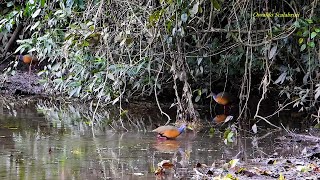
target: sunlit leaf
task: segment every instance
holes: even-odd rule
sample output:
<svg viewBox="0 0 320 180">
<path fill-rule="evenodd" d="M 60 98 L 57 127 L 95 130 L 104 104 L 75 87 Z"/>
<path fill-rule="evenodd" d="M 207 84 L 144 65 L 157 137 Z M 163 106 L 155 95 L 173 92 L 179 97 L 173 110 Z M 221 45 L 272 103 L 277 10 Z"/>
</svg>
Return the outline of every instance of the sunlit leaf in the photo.
<svg viewBox="0 0 320 180">
<path fill-rule="evenodd" d="M 34 18 L 36 17 L 40 14 L 41 10 L 42 9 L 38 9 L 33 13 L 32 18 Z"/>
<path fill-rule="evenodd" d="M 308 37 L 309 33 L 309 31 L 307 30 L 305 30 L 302 35 L 304 37 Z"/>
<path fill-rule="evenodd" d="M 110 80 L 114 81 L 115 79 L 114 75 L 110 73 L 108 73 L 107 76 Z"/>
<path fill-rule="evenodd" d="M 278 83 L 282 84 L 286 78 L 287 74 L 287 72 L 283 72 L 277 79 L 274 83 L 274 84 L 278 84 Z"/>
<path fill-rule="evenodd" d="M 200 65 L 201 61 L 202 63 L 203 57 L 198 57 L 197 60 L 198 65 Z"/>
<path fill-rule="evenodd" d="M 314 23 L 312 22 L 314 21 L 310 19 L 306 19 L 306 22 L 310 24 Z"/>
<path fill-rule="evenodd" d="M 38 27 L 40 23 L 40 21 L 38 21 L 29 29 L 32 30 Z"/>
<path fill-rule="evenodd" d="M 279 180 L 286 180 L 283 174 L 281 172 L 278 179 Z"/>
<path fill-rule="evenodd" d="M 225 123 L 233 119 L 233 116 L 229 115 L 229 117 L 228 115 L 224 121 L 224 123 Z"/>
<path fill-rule="evenodd" d="M 302 44 L 304 40 L 303 38 L 299 38 L 299 44 Z"/>
<path fill-rule="evenodd" d="M 256 135 L 257 131 L 257 125 L 255 123 L 252 127 L 252 130 Z"/>
<path fill-rule="evenodd" d="M 116 104 L 120 99 L 120 97 L 117 97 L 117 98 L 113 100 L 112 105 Z"/>
<path fill-rule="evenodd" d="M 300 49 L 300 51 L 304 51 L 306 48 L 306 44 L 303 44 Z"/>
<path fill-rule="evenodd" d="M 308 46 L 312 48 L 316 47 L 315 46 L 315 43 L 312 41 L 308 43 Z"/>
<path fill-rule="evenodd" d="M 303 84 L 307 84 L 308 82 L 308 80 L 310 76 L 310 72 L 308 72 L 304 75 L 303 80 Z"/>
<path fill-rule="evenodd" d="M 192 9 L 189 10 L 190 14 L 191 17 L 195 17 L 193 16 L 198 13 L 199 5 L 199 1 L 198 1 L 193 5 Z"/>
<path fill-rule="evenodd" d="M 185 13 L 181 14 L 181 21 L 185 23 L 187 21 L 188 17 L 189 16 Z"/>
<path fill-rule="evenodd" d="M 69 92 L 69 98 L 70 98 L 75 95 L 78 90 L 78 88 L 74 88 L 73 90 Z"/>
<path fill-rule="evenodd" d="M 195 102 L 198 102 L 200 100 L 201 96 L 198 95 L 195 99 Z"/>
<path fill-rule="evenodd" d="M 272 59 L 276 53 L 277 49 L 277 45 L 276 45 L 272 47 L 269 53 L 269 57 L 268 55 L 269 59 Z"/>
<path fill-rule="evenodd" d="M 310 38 L 312 39 L 317 36 L 317 32 L 312 32 Z"/>
<path fill-rule="evenodd" d="M 236 166 L 240 159 L 231 159 L 233 160 L 229 161 L 229 164 L 230 168 L 234 168 Z"/>
<path fill-rule="evenodd" d="M 218 1 L 216 0 L 211 0 L 211 2 L 213 6 L 216 10 L 220 10 L 221 8 L 221 7 Z"/>
<path fill-rule="evenodd" d="M 315 100 L 317 100 L 320 95 L 320 84 L 317 84 L 317 87 L 315 91 L 316 92 L 315 96 Z"/>
</svg>

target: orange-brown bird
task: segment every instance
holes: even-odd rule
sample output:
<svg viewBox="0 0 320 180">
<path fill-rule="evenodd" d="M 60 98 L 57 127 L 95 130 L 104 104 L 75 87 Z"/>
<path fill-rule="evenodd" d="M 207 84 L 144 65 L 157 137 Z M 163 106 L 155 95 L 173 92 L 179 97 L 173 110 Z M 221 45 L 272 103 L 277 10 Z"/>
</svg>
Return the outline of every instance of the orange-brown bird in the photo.
<svg viewBox="0 0 320 180">
<path fill-rule="evenodd" d="M 30 75 L 32 65 L 34 65 L 38 63 L 38 59 L 34 56 L 28 54 L 26 55 L 18 55 L 18 59 L 26 64 L 30 65 L 29 66 L 29 73 Z"/>
<path fill-rule="evenodd" d="M 227 117 L 225 114 L 219 114 L 221 115 L 216 115 L 213 119 L 214 123 L 220 124 L 220 123 L 224 122 Z"/>
<path fill-rule="evenodd" d="M 168 126 L 161 126 L 153 130 L 153 132 L 157 132 L 158 134 L 158 138 L 163 139 L 175 139 L 177 137 L 186 130 L 186 124 L 183 124 L 178 128 L 174 126 L 166 125 Z"/>
<path fill-rule="evenodd" d="M 219 114 L 221 115 L 217 115 L 213 118 L 213 122 L 217 124 L 219 124 L 227 122 L 233 119 L 233 116 L 228 116 L 224 114 Z"/>
<path fill-rule="evenodd" d="M 212 96 L 215 101 L 219 104 L 224 106 L 224 113 L 226 113 L 225 109 L 225 105 L 226 106 L 231 102 L 230 95 L 228 93 L 224 92 L 221 92 L 217 94 L 212 93 Z"/>
</svg>

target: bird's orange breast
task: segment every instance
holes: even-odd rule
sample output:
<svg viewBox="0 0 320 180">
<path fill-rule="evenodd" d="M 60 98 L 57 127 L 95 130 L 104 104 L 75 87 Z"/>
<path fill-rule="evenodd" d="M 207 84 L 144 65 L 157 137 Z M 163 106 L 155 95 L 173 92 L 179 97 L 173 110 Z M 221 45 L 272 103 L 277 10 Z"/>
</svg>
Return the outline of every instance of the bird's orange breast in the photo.
<svg viewBox="0 0 320 180">
<path fill-rule="evenodd" d="M 229 103 L 229 99 L 225 97 L 221 96 L 219 96 L 215 98 L 215 100 L 218 104 L 225 105 Z"/>
<path fill-rule="evenodd" d="M 181 133 L 177 130 L 173 129 L 169 130 L 166 130 L 159 134 L 161 134 L 161 135 L 171 139 L 178 137 L 180 134 Z"/>
<path fill-rule="evenodd" d="M 214 122 L 219 124 L 220 123 L 224 122 L 227 116 L 224 114 L 220 114 L 222 115 L 216 115 L 214 119 Z"/>
<path fill-rule="evenodd" d="M 33 64 L 37 62 L 37 59 L 30 55 L 24 55 L 22 59 L 23 62 L 27 64 L 33 63 L 31 64 Z"/>
</svg>

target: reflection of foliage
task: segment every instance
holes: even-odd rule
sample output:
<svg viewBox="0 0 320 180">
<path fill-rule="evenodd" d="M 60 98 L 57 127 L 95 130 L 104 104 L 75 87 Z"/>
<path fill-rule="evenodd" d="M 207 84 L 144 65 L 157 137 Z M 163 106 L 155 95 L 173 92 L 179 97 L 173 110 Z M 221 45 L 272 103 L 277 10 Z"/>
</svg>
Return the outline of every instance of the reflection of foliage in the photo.
<svg viewBox="0 0 320 180">
<path fill-rule="evenodd" d="M 157 120 L 156 114 L 135 114 L 139 109 L 141 107 L 135 107 L 133 104 L 132 106 L 135 110 L 131 111 L 131 109 L 119 111 L 119 107 L 115 106 L 107 107 L 100 107 L 96 110 L 97 104 L 91 102 L 90 106 L 73 101 L 73 103 L 61 103 L 53 102 L 48 100 L 44 100 L 37 103 L 37 110 L 45 116 L 47 120 L 51 123 L 56 127 L 62 127 L 75 128 L 79 127 L 86 129 L 90 129 L 88 128 L 91 127 L 95 130 L 99 131 L 103 131 L 106 127 L 114 129 L 118 129 L 123 130 L 123 128 L 128 129 L 134 129 L 138 131 L 146 131 L 147 127 L 146 121 L 145 123 L 143 118 L 148 118 L 151 124 Z M 73 125 L 77 125 L 76 127 Z"/>
</svg>

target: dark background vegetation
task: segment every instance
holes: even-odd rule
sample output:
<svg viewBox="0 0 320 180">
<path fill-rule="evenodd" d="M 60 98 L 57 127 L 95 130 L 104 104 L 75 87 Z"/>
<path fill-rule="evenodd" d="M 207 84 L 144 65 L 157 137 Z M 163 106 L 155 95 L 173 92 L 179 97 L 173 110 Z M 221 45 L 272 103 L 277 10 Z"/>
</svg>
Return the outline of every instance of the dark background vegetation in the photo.
<svg viewBox="0 0 320 180">
<path fill-rule="evenodd" d="M 47 93 L 63 95 L 89 100 L 98 99 L 100 103 L 108 103 L 112 104 L 147 97 L 157 102 L 161 101 L 174 102 L 177 109 L 177 117 L 197 120 L 194 103 L 209 107 L 212 103 L 210 92 L 230 92 L 234 97 L 232 111 L 240 119 L 254 118 L 266 121 L 281 111 L 303 112 L 310 114 L 303 119 L 313 125 L 319 123 L 318 114 L 319 106 L 317 100 L 320 94 L 319 76 L 320 78 L 319 65 L 320 53 L 319 46 L 320 26 L 319 1 L 269 1 L 265 0 L 245 1 L 199 0 L 127 0 L 95 0 L 87 1 L 79 0 L 53 1 L 36 0 L 32 1 L 0 1 L 0 33 L 3 75 L 9 75 L 18 70 L 19 66 L 14 56 L 20 54 L 33 54 L 39 59 L 42 69 L 38 74 Z M 294 119 L 294 114 L 289 114 Z M 257 17 L 263 15 L 268 17 Z"/>
</svg>

